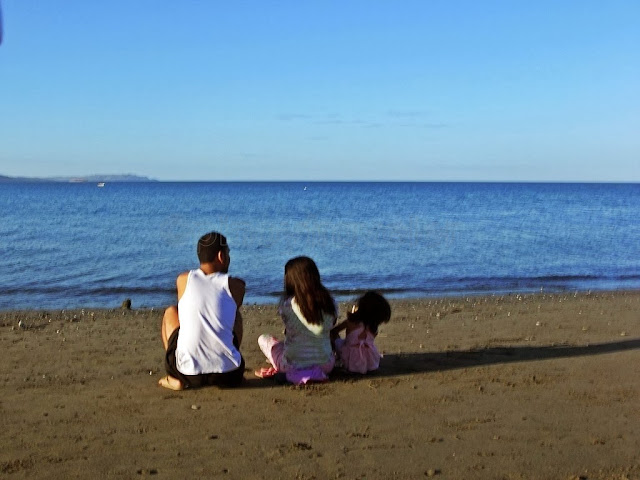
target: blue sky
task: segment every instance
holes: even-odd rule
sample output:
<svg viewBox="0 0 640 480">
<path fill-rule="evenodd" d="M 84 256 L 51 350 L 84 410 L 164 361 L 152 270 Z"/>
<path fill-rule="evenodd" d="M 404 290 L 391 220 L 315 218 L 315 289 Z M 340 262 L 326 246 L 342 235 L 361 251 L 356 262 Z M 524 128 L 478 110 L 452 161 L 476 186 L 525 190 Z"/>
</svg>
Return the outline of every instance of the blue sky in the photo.
<svg viewBox="0 0 640 480">
<path fill-rule="evenodd" d="M 22 176 L 81 175 L 96 173 L 133 173 L 163 180 L 345 180 L 640 181 L 640 3 L 636 1 L 387 1 L 214 1 L 112 0 L 105 2 L 61 0 L 1 0 L 5 36 L 0 47 L 0 174 Z"/>
</svg>

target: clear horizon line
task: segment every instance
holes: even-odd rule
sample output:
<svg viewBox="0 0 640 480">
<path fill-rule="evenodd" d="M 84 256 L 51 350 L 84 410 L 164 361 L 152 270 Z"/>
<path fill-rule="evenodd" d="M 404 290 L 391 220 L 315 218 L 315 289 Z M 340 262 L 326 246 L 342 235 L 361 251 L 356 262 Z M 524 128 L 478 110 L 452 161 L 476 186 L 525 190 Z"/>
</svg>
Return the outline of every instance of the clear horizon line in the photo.
<svg viewBox="0 0 640 480">
<path fill-rule="evenodd" d="M 509 180 L 492 180 L 486 179 L 482 180 L 462 179 L 422 179 L 418 180 L 412 179 L 306 179 L 202 179 L 184 179 L 180 180 L 172 179 L 161 179 L 146 177 L 156 182 L 171 183 L 264 183 L 272 182 L 277 183 L 389 183 L 533 183 L 552 184 L 556 183 L 577 184 L 640 184 L 640 179 L 636 180 L 566 180 L 562 179 L 554 180 L 538 180 L 540 179 L 528 180 L 515 179 Z"/>
<path fill-rule="evenodd" d="M 0 174 L 0 177 L 21 180 L 26 184 L 29 180 L 38 181 L 49 181 L 59 183 L 67 183 L 68 179 L 85 179 L 89 177 L 138 177 L 145 180 L 136 181 L 136 180 L 129 181 L 111 180 L 111 183 L 146 183 L 146 181 L 164 183 L 511 183 L 534 184 L 640 184 L 640 179 L 634 180 L 574 180 L 560 179 L 548 180 L 534 179 L 530 180 L 516 179 L 503 180 L 487 179 L 480 180 L 466 179 L 385 179 L 160 179 L 136 173 L 127 173 L 125 174 L 98 174 L 76 175 L 57 175 L 41 177 Z"/>
</svg>

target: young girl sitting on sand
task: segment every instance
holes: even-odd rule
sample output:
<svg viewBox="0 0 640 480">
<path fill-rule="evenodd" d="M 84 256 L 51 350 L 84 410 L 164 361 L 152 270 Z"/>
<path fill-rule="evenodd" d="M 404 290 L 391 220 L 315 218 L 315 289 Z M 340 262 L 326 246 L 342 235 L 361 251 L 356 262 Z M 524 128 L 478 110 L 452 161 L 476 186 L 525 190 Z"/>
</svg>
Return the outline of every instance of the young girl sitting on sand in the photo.
<svg viewBox="0 0 640 480">
<path fill-rule="evenodd" d="M 297 257 L 288 261 L 285 266 L 284 285 L 284 294 L 279 307 L 279 312 L 285 326 L 285 338 L 283 343 L 270 335 L 264 334 L 259 337 L 258 344 L 272 366 L 255 372 L 256 376 L 263 377 L 271 376 L 279 372 L 285 372 L 287 380 L 292 383 L 299 384 L 311 381 L 324 381 L 328 379 L 327 375 L 333 368 L 335 361 L 330 338 L 331 329 L 335 324 L 337 316 L 337 307 L 328 290 L 322 285 L 318 268 L 310 257 Z"/>
<path fill-rule="evenodd" d="M 346 314 L 348 318 L 333 328 L 331 332 L 331 337 L 336 353 L 344 368 L 350 372 L 363 374 L 378 369 L 381 356 L 375 345 L 374 340 L 377 335 L 379 324 L 389 322 L 391 311 L 390 305 L 382 295 L 372 291 L 369 291 L 359 298 L 351 313 Z M 340 338 L 339 334 L 342 330 L 346 330 L 346 335 L 344 339 Z"/>
</svg>

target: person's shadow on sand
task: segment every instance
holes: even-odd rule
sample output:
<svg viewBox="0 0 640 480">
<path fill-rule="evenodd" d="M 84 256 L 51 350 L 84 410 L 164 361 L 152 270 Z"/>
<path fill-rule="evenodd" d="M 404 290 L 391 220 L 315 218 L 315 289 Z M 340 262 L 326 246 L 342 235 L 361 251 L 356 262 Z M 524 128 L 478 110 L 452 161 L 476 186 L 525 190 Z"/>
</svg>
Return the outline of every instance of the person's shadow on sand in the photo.
<svg viewBox="0 0 640 480">
<path fill-rule="evenodd" d="M 390 377 L 420 373 L 434 372 L 491 365 L 562 358 L 598 355 L 640 349 L 640 339 L 633 339 L 617 342 L 603 343 L 580 346 L 559 345 L 553 346 L 520 346 L 492 347 L 481 349 L 459 350 L 440 352 L 424 352 L 389 354 L 385 354 L 377 371 L 362 375 L 349 373 L 337 367 L 330 375 L 330 381 L 353 381 L 384 377 Z M 279 384 L 286 384 L 286 380 L 281 376 L 277 375 L 271 379 L 246 379 L 243 388 L 252 388 L 269 387 Z"/>
<path fill-rule="evenodd" d="M 633 339 L 624 341 L 594 344 L 583 346 L 558 345 L 554 346 L 522 346 L 494 347 L 479 349 L 438 352 L 386 354 L 381 362 L 379 370 L 374 375 L 379 376 L 391 376 L 485 366 L 489 365 L 583 356 L 588 356 L 606 354 L 636 349 L 640 349 L 640 339 Z"/>
</svg>

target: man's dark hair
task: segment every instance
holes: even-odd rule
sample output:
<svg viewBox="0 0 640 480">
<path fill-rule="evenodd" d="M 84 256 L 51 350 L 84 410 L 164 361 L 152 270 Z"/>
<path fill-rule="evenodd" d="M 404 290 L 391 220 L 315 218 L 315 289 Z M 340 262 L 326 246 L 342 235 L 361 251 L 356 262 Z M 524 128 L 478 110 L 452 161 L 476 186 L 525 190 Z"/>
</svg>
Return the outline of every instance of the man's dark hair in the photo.
<svg viewBox="0 0 640 480">
<path fill-rule="evenodd" d="M 228 247 L 226 237 L 218 232 L 212 231 L 202 236 L 199 240 L 197 246 L 197 253 L 200 263 L 209 263 L 214 261 L 220 251 Z"/>
</svg>

